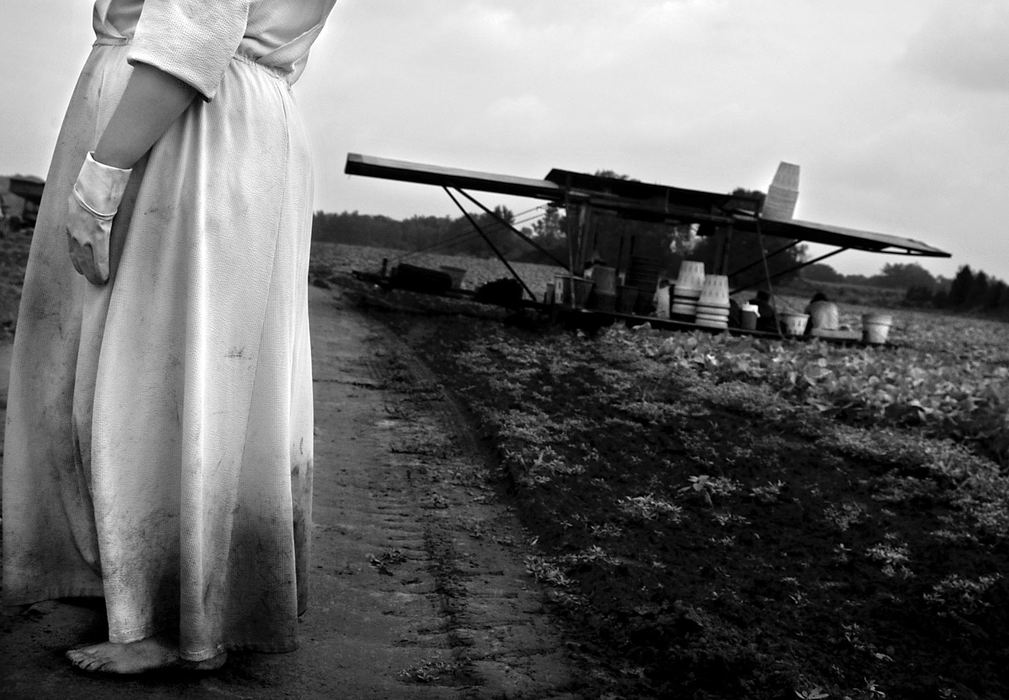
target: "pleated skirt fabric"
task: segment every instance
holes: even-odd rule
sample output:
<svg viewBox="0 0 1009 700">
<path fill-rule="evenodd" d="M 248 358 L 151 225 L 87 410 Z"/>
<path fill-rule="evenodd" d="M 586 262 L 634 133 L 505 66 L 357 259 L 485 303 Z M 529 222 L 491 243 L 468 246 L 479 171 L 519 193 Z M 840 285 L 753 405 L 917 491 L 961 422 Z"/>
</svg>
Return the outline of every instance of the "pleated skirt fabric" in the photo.
<svg viewBox="0 0 1009 700">
<path fill-rule="evenodd" d="M 288 84 L 269 70 L 238 56 L 232 61 L 213 102 L 197 99 L 135 169 L 113 228 L 111 281 L 97 288 L 75 273 L 68 258 L 64 221 L 67 196 L 86 153 L 93 148 L 127 81 L 126 46 L 96 45 L 72 97 L 51 165 L 29 260 L 15 340 L 5 439 L 3 483 L 4 591 L 8 604 L 72 596 L 104 596 L 111 642 L 131 642 L 159 633 L 178 636 L 183 658 L 202 661 L 230 648 L 282 652 L 294 648 L 297 616 L 305 608 L 313 462 L 312 384 L 307 308 L 312 183 L 308 151 Z"/>
</svg>

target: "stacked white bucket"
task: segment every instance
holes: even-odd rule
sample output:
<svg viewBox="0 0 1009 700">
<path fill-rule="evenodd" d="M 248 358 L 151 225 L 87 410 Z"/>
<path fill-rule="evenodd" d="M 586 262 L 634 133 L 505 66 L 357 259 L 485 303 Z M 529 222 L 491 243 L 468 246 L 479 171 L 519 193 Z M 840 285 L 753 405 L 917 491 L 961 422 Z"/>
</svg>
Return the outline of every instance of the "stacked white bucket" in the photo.
<svg viewBox="0 0 1009 700">
<path fill-rule="evenodd" d="M 696 325 L 712 328 L 727 329 L 728 325 L 730 306 L 729 297 L 728 280 L 726 275 L 707 275 L 704 279 L 703 285 L 696 306 Z"/>
<path fill-rule="evenodd" d="M 697 311 L 697 306 L 705 279 L 704 266 L 703 262 L 686 260 L 681 262 L 678 276 L 673 291 L 669 313 L 673 315 L 694 317 Z"/>
</svg>

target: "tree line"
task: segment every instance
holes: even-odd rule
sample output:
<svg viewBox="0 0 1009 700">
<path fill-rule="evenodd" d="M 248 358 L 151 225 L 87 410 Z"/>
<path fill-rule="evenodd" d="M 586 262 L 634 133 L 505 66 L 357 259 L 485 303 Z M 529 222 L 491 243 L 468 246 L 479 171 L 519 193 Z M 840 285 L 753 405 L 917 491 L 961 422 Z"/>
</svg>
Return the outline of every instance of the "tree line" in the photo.
<svg viewBox="0 0 1009 700">
<path fill-rule="evenodd" d="M 518 259 L 528 256 L 531 247 L 502 223 L 516 225 L 516 215 L 505 207 L 497 207 L 493 212 L 500 220 L 484 212 L 470 214 L 472 221 L 465 216 L 455 217 L 415 216 L 402 220 L 396 220 L 384 215 L 371 215 L 354 212 L 330 213 L 318 210 L 313 217 L 312 240 L 413 251 L 428 251 L 442 254 L 487 257 L 494 255 L 491 244 L 509 259 Z M 520 222 L 517 228 L 526 235 L 532 237 L 536 235 L 535 226 L 522 226 Z M 486 234 L 487 240 L 478 232 L 477 227 Z"/>
<path fill-rule="evenodd" d="M 879 287 L 905 291 L 904 302 L 908 306 L 980 313 L 1009 318 L 1009 284 L 981 270 L 975 271 L 968 265 L 961 266 L 952 280 L 941 276 L 934 276 L 917 263 L 884 265 L 880 273 L 872 276 L 841 274 L 828 265 L 819 262 L 804 269 L 801 277 L 810 282 L 843 285 Z"/>
<path fill-rule="evenodd" d="M 802 275 L 806 280 L 826 283 L 881 287 L 892 289 L 909 290 L 915 287 L 924 288 L 933 291 L 948 287 L 951 281 L 941 276 L 935 277 L 918 263 L 889 263 L 884 265 L 880 273 L 870 276 L 841 274 L 829 265 L 824 263 L 815 263 L 804 268 Z"/>
<path fill-rule="evenodd" d="M 1009 319 L 1009 286 L 1003 281 L 980 270 L 974 272 L 968 264 L 959 268 L 956 275 L 949 285 L 932 288 L 922 286 L 909 288 L 906 298 L 909 303 L 946 309 L 984 313 Z"/>
</svg>

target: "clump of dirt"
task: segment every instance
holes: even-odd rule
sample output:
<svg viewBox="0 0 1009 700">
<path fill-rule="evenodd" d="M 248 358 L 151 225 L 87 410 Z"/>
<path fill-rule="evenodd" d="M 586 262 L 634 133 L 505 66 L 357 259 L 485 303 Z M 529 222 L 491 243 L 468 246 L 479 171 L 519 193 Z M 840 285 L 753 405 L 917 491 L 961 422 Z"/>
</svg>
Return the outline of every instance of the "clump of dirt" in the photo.
<svg viewBox="0 0 1009 700">
<path fill-rule="evenodd" d="M 660 360 L 637 352 L 631 333 L 603 331 L 595 338 L 562 331 L 529 331 L 530 323 L 506 324 L 433 313 L 427 300 L 427 313 L 384 312 L 383 317 L 469 407 L 498 453 L 519 513 L 538 549 L 527 569 L 548 587 L 556 614 L 566 622 L 572 649 L 598 669 L 585 685 L 595 696 L 721 698 L 1009 698 L 1009 584 L 1003 574 L 1009 564 L 1004 508 L 997 498 L 961 497 L 974 468 L 969 456 L 942 442 L 917 448 L 917 437 L 849 426 L 779 399 L 762 387 L 735 382 L 716 384 L 695 373 L 664 368 Z"/>
</svg>

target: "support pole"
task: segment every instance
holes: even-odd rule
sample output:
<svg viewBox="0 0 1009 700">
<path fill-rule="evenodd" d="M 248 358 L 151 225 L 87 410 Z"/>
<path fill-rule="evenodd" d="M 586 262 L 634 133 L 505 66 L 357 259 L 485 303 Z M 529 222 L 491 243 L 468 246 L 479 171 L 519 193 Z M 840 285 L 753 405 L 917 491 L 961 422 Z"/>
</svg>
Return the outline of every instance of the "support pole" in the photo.
<svg viewBox="0 0 1009 700">
<path fill-rule="evenodd" d="M 556 263 L 561 267 L 566 267 L 566 263 L 563 262 L 534 240 L 526 235 L 515 226 L 500 217 L 482 203 L 463 190 L 456 189 L 461 194 L 487 214 L 509 229 L 523 240 Z"/>
<path fill-rule="evenodd" d="M 813 259 L 802 263 L 787 270 L 785 270 L 768 277 L 768 280 L 777 278 L 829 258 L 833 256 L 851 249 L 847 247 L 842 247 Z M 743 290 L 741 289 L 735 289 L 730 293 L 733 294 Z"/>
<path fill-rule="evenodd" d="M 758 238 L 758 244 L 760 248 L 764 271 L 768 294 L 773 298 L 773 289 L 771 283 L 772 276 L 770 274 L 769 266 L 767 262 L 767 258 L 759 216 L 756 221 L 756 230 Z M 779 322 L 776 329 L 780 338 L 785 338 Z"/>
<path fill-rule="evenodd" d="M 747 271 L 761 264 L 764 259 L 763 254 L 761 260 L 757 260 L 743 267 L 733 271 L 729 276 L 735 276 Z M 799 240 L 795 240 L 789 244 L 774 251 L 766 255 L 767 260 L 768 259 L 772 258 L 796 246 L 799 242 Z M 762 240 L 761 238 L 761 249 L 763 252 Z"/>
<path fill-rule="evenodd" d="M 722 247 L 720 264 L 718 274 L 728 274 L 729 259 L 734 229 L 733 225 L 730 225 L 723 228 L 724 234 L 722 240 Z"/>
<path fill-rule="evenodd" d="M 495 254 L 506 267 L 511 274 L 520 284 L 529 296 L 531 300 L 536 301 L 536 296 L 529 288 L 504 256 L 498 249 L 487 234 L 482 229 L 471 215 L 464 208 L 458 200 L 447 187 L 443 187 L 444 190 L 460 210 L 469 222 L 481 236 Z"/>
<path fill-rule="evenodd" d="M 576 262 L 578 258 L 577 251 L 578 244 L 580 207 L 571 201 L 570 193 L 566 191 L 565 198 L 565 222 L 568 230 L 566 235 L 568 244 L 569 263 L 568 268 L 569 272 L 572 276 L 576 275 Z"/>
</svg>

